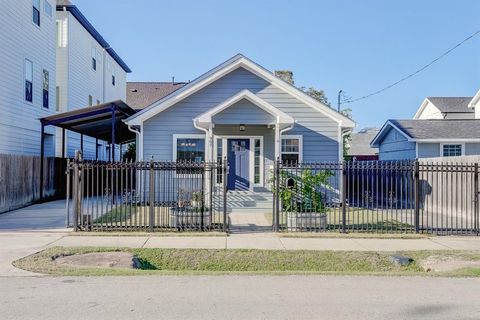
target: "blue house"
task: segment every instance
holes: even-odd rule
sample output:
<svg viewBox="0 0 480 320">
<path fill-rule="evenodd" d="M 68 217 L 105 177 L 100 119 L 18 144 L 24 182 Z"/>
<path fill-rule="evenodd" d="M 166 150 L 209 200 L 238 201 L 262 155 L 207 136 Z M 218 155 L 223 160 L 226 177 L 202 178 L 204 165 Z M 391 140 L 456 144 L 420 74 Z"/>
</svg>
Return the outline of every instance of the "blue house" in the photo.
<svg viewBox="0 0 480 320">
<path fill-rule="evenodd" d="M 126 120 L 129 128 L 137 133 L 137 160 L 149 159 L 175 161 L 216 161 L 226 157 L 230 165 L 227 179 L 230 190 L 248 190 L 253 191 L 268 188 L 269 175 L 275 159 L 297 162 L 308 161 L 338 161 L 342 159 L 342 134 L 355 128 L 353 121 L 279 78 L 261 66 L 242 55 L 238 54 L 166 96 L 158 100 Z"/>
<path fill-rule="evenodd" d="M 373 140 L 370 146 L 379 148 L 379 160 L 401 160 L 422 158 L 474 155 L 480 155 L 480 119 L 459 119 L 443 120 L 433 119 L 417 120 L 388 120 Z"/>
</svg>

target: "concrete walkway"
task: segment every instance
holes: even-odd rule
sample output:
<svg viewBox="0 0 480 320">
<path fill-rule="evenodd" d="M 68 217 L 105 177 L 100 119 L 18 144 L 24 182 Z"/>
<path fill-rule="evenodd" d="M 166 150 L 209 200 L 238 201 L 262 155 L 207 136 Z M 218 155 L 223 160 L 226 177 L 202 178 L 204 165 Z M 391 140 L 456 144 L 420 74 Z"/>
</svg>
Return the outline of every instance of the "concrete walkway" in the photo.
<svg viewBox="0 0 480 320">
<path fill-rule="evenodd" d="M 34 230 L 57 229 L 65 228 L 66 224 L 66 219 L 65 200 L 47 202 L 33 205 L 9 212 L 0 214 L 0 230 L 8 230 L 12 231 L 25 230 Z"/>
</svg>

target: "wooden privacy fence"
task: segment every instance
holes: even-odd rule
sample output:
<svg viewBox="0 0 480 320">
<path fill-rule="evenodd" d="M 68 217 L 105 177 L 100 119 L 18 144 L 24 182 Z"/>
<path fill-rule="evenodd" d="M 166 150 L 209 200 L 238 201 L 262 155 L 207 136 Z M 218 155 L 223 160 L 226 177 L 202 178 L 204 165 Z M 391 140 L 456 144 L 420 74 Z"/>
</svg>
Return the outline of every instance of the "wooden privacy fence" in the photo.
<svg viewBox="0 0 480 320">
<path fill-rule="evenodd" d="M 12 210 L 34 203 L 40 199 L 40 157 L 34 156 L 0 154 L 0 213 Z M 43 185 L 44 191 L 44 198 L 62 198 L 65 194 L 65 178 L 66 160 L 59 158 L 46 158 L 44 164 L 44 181 Z"/>
</svg>

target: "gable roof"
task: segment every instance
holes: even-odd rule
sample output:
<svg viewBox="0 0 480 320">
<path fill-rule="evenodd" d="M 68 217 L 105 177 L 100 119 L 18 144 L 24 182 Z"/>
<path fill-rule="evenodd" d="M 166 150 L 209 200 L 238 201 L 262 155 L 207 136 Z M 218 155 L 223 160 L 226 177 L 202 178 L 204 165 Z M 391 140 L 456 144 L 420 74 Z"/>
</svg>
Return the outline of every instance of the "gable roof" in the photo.
<svg viewBox="0 0 480 320">
<path fill-rule="evenodd" d="M 462 119 L 438 120 L 392 120 L 387 121 L 380 131 L 372 141 L 370 145 L 377 147 L 387 132 L 393 128 L 406 137 L 408 141 L 427 142 L 456 141 L 480 141 L 480 119 L 476 120 L 477 119 L 466 120 Z"/>
<path fill-rule="evenodd" d="M 165 82 L 127 82 L 127 87 L 126 100 L 127 104 L 136 110 L 141 110 L 185 85 L 183 82 L 179 83 Z"/>
<path fill-rule="evenodd" d="M 352 133 L 350 141 L 348 143 L 349 147 L 348 152 L 347 150 L 348 155 L 354 156 L 365 155 L 378 155 L 378 148 L 370 147 L 370 143 L 375 136 L 377 135 L 380 130 L 379 128 L 368 128 L 355 133 Z"/>
<path fill-rule="evenodd" d="M 195 79 L 181 88 L 154 103 L 126 120 L 129 124 L 137 125 L 149 118 L 163 111 L 229 73 L 241 67 L 247 70 L 269 82 L 325 115 L 339 123 L 342 127 L 353 128 L 355 125 L 354 121 L 336 111 L 322 103 L 309 96 L 297 88 L 275 76 L 272 73 L 241 54 L 238 54 Z"/>
<path fill-rule="evenodd" d="M 125 72 L 129 73 L 133 72 L 132 71 L 108 43 L 93 26 L 75 5 L 73 5 L 71 1 L 67 0 L 56 0 L 56 11 L 63 11 L 64 9 L 72 14 L 79 22 L 91 35 L 105 50 L 120 66 Z"/>
<path fill-rule="evenodd" d="M 470 113 L 473 111 L 468 108 L 469 103 L 472 99 L 472 97 L 428 97 L 427 99 L 433 104 L 442 112 L 465 113 Z"/>
<path fill-rule="evenodd" d="M 246 99 L 266 112 L 276 117 L 276 123 L 288 124 L 290 125 L 294 123 L 294 119 L 292 117 L 281 111 L 269 103 L 254 94 L 250 91 L 245 89 L 236 94 L 218 105 L 197 117 L 194 120 L 195 123 L 212 123 L 212 117 L 217 114 L 232 106 L 236 103 L 244 99 Z"/>
<path fill-rule="evenodd" d="M 480 89 L 471 100 L 468 105 L 468 107 L 473 109 L 477 105 L 480 100 Z"/>
</svg>

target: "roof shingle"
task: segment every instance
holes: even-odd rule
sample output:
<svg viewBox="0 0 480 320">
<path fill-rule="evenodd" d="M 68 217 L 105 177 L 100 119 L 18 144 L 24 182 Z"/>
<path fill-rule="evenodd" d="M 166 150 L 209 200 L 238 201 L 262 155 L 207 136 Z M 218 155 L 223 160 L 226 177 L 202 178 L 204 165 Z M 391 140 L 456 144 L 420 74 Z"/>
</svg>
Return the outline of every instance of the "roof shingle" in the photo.
<svg viewBox="0 0 480 320">
<path fill-rule="evenodd" d="M 140 110 L 148 106 L 166 96 L 185 85 L 185 83 L 159 82 L 127 82 L 127 104 L 136 110 Z"/>
<path fill-rule="evenodd" d="M 432 103 L 442 112 L 465 113 L 470 113 L 475 112 L 467 106 L 472 99 L 472 97 L 428 97 L 428 100 Z"/>
<path fill-rule="evenodd" d="M 393 124 L 413 139 L 480 139 L 480 119 L 474 120 L 460 120 L 453 119 L 449 120 L 388 120 Z"/>
</svg>

